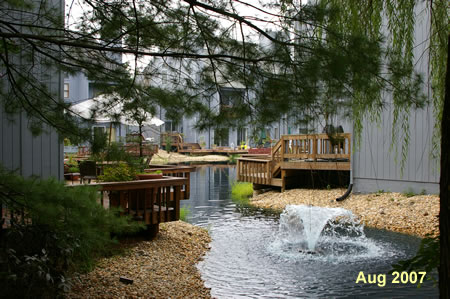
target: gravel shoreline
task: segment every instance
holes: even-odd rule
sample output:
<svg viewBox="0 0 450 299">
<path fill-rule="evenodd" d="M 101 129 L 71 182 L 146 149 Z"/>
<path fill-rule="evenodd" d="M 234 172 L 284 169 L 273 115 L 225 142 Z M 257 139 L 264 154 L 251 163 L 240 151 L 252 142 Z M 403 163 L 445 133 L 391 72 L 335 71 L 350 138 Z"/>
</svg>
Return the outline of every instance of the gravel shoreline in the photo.
<svg viewBox="0 0 450 299">
<path fill-rule="evenodd" d="M 209 249 L 210 238 L 206 230 L 181 221 L 160 224 L 160 231 L 157 237 L 151 241 L 139 241 L 122 245 L 127 249 L 125 255 L 116 255 L 112 257 L 101 259 L 93 271 L 73 278 L 73 286 L 66 298 L 211 298 L 210 291 L 204 284 L 196 265 Z M 134 284 L 124 284 L 118 280 L 122 276 L 132 279 Z"/>
<path fill-rule="evenodd" d="M 229 161 L 229 157 L 222 155 L 216 155 L 192 156 L 181 154 L 174 152 L 167 153 L 165 150 L 159 149 L 158 153 L 152 157 L 151 164 L 164 164 L 171 163 L 194 162 L 224 162 Z"/>
<path fill-rule="evenodd" d="M 293 204 L 301 204 L 325 207 L 341 207 L 352 211 L 355 215 L 359 216 L 366 226 L 410 234 L 422 237 L 439 234 L 438 222 L 439 208 L 439 196 L 435 195 L 418 195 L 407 198 L 404 194 L 387 192 L 382 193 L 360 194 L 351 194 L 345 201 L 337 202 L 335 199 L 345 193 L 345 189 L 320 190 L 306 189 L 292 189 L 282 193 L 271 191 L 250 198 L 250 203 L 256 207 L 273 209 L 282 211 L 286 205 Z"/>
</svg>

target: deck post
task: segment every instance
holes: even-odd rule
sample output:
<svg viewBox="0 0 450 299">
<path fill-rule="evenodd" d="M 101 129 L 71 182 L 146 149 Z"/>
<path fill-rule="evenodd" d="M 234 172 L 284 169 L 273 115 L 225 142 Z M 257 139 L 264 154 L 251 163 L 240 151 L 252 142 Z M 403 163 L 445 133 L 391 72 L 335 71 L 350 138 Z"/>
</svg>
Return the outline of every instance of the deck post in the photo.
<svg viewBox="0 0 450 299">
<path fill-rule="evenodd" d="M 149 240 L 154 239 L 157 235 L 159 232 L 159 223 L 155 223 L 157 224 L 153 224 L 147 225 L 145 232 L 145 237 Z"/>
<path fill-rule="evenodd" d="M 316 156 L 318 152 L 318 142 L 316 136 L 317 135 L 313 135 L 312 137 L 313 149 L 311 157 L 312 157 L 313 161 L 317 161 L 317 157 Z"/>
</svg>

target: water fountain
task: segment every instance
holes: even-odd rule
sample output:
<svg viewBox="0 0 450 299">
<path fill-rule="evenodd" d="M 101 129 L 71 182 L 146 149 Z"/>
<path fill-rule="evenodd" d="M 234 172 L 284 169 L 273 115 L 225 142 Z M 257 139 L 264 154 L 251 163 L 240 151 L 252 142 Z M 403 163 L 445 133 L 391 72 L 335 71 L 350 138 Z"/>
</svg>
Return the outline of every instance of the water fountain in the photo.
<svg viewBox="0 0 450 299">
<path fill-rule="evenodd" d="M 369 228 L 364 228 L 350 211 L 305 206 L 301 207 L 289 206 L 280 218 L 261 214 L 255 211 L 244 214 L 237 211 L 230 197 L 229 176 L 235 176 L 235 168 L 219 168 L 215 170 L 208 167 L 208 171 L 198 171 L 191 174 L 191 199 L 183 204 L 194 207 L 191 211 L 197 224 L 208 228 L 212 238 L 211 249 L 198 266 L 207 287 L 211 288 L 212 296 L 216 298 L 332 298 L 353 297 L 376 298 L 385 297 L 408 298 L 420 298 L 437 297 L 438 293 L 431 283 L 424 284 L 419 290 L 415 284 L 391 284 L 392 277 L 388 276 L 386 285 L 382 288 L 376 284 L 355 283 L 361 270 L 366 274 L 382 274 L 391 270 L 391 265 L 401 259 L 411 258 L 416 252 L 421 240 L 411 236 Z"/>
<path fill-rule="evenodd" d="M 364 226 L 360 221 L 351 211 L 340 208 L 326 208 L 313 206 L 299 205 L 287 205 L 280 217 L 280 222 L 278 234 L 276 240 L 273 245 L 276 251 L 291 255 L 316 255 L 324 257 L 328 259 L 339 258 L 337 259 L 349 258 L 354 259 L 360 257 L 373 257 L 381 254 L 382 248 L 365 236 L 364 231 Z"/>
</svg>

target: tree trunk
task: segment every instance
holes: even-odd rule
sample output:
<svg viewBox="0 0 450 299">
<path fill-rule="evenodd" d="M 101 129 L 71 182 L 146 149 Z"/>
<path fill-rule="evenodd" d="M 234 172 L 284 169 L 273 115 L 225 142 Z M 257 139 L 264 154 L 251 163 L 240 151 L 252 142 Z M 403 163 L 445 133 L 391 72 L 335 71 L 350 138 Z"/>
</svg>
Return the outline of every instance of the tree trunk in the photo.
<svg viewBox="0 0 450 299">
<path fill-rule="evenodd" d="M 439 280 L 439 284 L 440 298 L 450 298 L 450 256 L 449 252 L 450 248 L 450 203 L 449 199 L 450 191 L 450 93 L 449 87 L 450 83 L 450 72 L 449 68 L 450 60 L 450 34 L 448 37 L 448 51 L 446 77 L 445 90 L 445 95 L 441 127 L 442 131 L 441 150 L 441 158 L 440 195 L 440 215 L 439 219 L 440 235 L 440 257 Z"/>
</svg>

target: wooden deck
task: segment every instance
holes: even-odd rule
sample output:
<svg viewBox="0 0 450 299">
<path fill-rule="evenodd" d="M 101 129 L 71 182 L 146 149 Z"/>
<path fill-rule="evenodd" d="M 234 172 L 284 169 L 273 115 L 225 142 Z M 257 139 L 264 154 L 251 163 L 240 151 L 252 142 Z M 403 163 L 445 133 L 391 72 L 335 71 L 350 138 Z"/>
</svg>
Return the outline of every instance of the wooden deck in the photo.
<svg viewBox="0 0 450 299">
<path fill-rule="evenodd" d="M 286 182 L 288 178 L 296 175 L 296 171 L 314 170 L 339 171 L 350 171 L 351 143 L 351 135 L 348 133 L 342 133 L 332 139 L 326 134 L 290 135 L 283 135 L 273 148 L 270 155 L 249 156 L 237 159 L 237 181 L 250 182 L 255 185 L 266 186 L 274 186 L 281 187 L 283 192 L 286 187 Z"/>
<path fill-rule="evenodd" d="M 188 149 L 178 150 L 179 153 L 193 155 L 209 155 L 213 154 L 228 155 L 232 155 L 236 154 L 238 155 L 247 154 L 249 150 L 245 150 L 226 148 L 216 148 L 214 149 Z"/>
<path fill-rule="evenodd" d="M 109 182 L 90 184 L 96 186 L 101 194 L 101 205 L 107 208 L 116 207 L 121 208 L 121 215 L 129 215 L 135 220 L 144 222 L 147 227 L 146 235 L 150 238 L 155 237 L 159 230 L 159 224 L 164 222 L 177 221 L 180 217 L 180 201 L 187 197 L 183 193 L 183 186 L 189 185 L 189 178 L 178 178 L 166 176 L 161 179 L 143 180 L 120 182 Z"/>
<path fill-rule="evenodd" d="M 195 171 L 195 167 L 188 166 L 170 165 L 163 165 L 151 164 L 148 169 L 143 170 L 147 172 L 161 171 L 164 176 L 176 177 L 183 178 L 187 178 L 187 183 L 182 186 L 182 199 L 190 199 L 190 173 Z"/>
<path fill-rule="evenodd" d="M 161 148 L 165 149 L 168 144 L 167 141 L 170 141 L 170 145 L 172 150 L 176 150 L 177 152 L 182 154 L 197 155 L 224 154 L 223 155 L 243 154 L 247 154 L 249 150 L 234 149 L 227 147 L 219 147 L 211 149 L 207 149 L 203 148 L 197 143 L 188 143 L 184 142 L 181 134 L 177 133 L 161 133 Z"/>
</svg>

